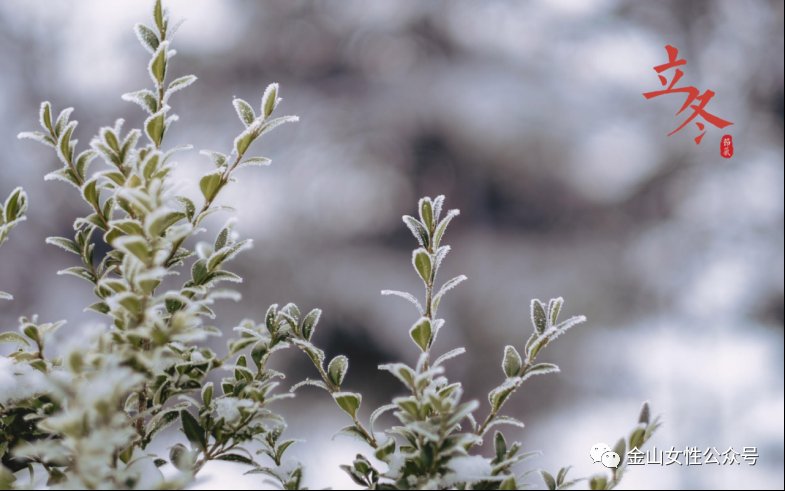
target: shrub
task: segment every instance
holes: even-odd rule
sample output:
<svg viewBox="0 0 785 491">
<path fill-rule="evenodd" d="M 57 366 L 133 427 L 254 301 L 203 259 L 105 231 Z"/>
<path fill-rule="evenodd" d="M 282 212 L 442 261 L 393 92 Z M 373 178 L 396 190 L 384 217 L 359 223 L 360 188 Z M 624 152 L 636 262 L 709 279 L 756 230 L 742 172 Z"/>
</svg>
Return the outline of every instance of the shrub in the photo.
<svg viewBox="0 0 785 491">
<path fill-rule="evenodd" d="M 65 322 L 39 322 L 36 317 L 19 319 L 19 331 L 0 334 L 0 342 L 18 345 L 18 350 L 1 359 L 0 385 L 0 485 L 41 485 L 66 488 L 177 488 L 187 486 L 210 460 L 234 461 L 285 489 L 302 489 L 303 467 L 284 458 L 294 441 L 284 438 L 286 423 L 273 404 L 307 385 L 325 390 L 351 423 L 339 432 L 360 439 L 369 449 L 342 467 L 358 485 L 371 489 L 517 489 L 525 484 L 518 464 L 536 453 L 523 451 L 520 442 L 508 442 L 500 428 L 524 425 L 501 409 L 529 377 L 558 372 L 556 364 L 538 361 L 545 348 L 560 335 L 586 320 L 582 315 L 559 321 L 564 302 L 561 298 L 531 301 L 531 331 L 525 343 L 503 349 L 501 382 L 488 393 L 489 408 L 482 419 L 475 419 L 481 403 L 464 399 L 461 383 L 449 380 L 444 365 L 466 351 L 460 347 L 434 357 L 433 346 L 446 322 L 437 315 L 444 296 L 467 278 L 461 275 L 439 284 L 437 275 L 451 247 L 444 243 L 446 230 L 459 211 L 445 209 L 445 196 L 419 200 L 417 217 L 405 215 L 403 221 L 417 241 L 411 265 L 423 284 L 423 298 L 392 289 L 381 293 L 410 301 L 417 314 L 408 334 L 420 354 L 416 366 L 394 363 L 379 366 L 403 384 L 404 394 L 372 412 L 366 423 L 361 414 L 362 395 L 343 388 L 350 360 L 342 354 L 328 361 L 313 339 L 322 311 L 302 311 L 292 303 L 270 306 L 261 322 L 246 320 L 234 328 L 225 353 L 216 353 L 201 341 L 222 334 L 211 307 L 218 300 L 240 298 L 223 284 L 243 281 L 241 275 L 229 269 L 233 257 L 251 247 L 251 240 L 241 240 L 229 223 L 209 241 L 201 240 L 189 248 L 207 216 L 222 209 L 215 202 L 243 167 L 267 166 L 270 161 L 251 152 L 254 143 L 279 125 L 298 120 L 293 116 L 274 116 L 281 101 L 278 84 L 267 85 L 258 108 L 239 98 L 232 102 L 243 127 L 227 152 L 202 151 L 216 166 L 199 180 L 200 203 L 174 193 L 171 174 L 174 153 L 187 148 L 164 148 L 165 135 L 177 119 L 169 104 L 174 94 L 197 81 L 192 74 L 170 80 L 174 26 L 158 0 L 154 5 L 152 26 L 135 25 L 141 45 L 150 52 L 148 71 L 153 86 L 122 96 L 147 112 L 143 127 L 124 130 L 122 119 L 100 130 L 86 149 L 78 149 L 71 107 L 57 113 L 48 101 L 40 105 L 40 131 L 19 134 L 53 148 L 61 166 L 44 178 L 70 183 L 87 203 L 87 214 L 73 222 L 74 237 L 49 237 L 46 242 L 76 256 L 75 265 L 58 273 L 73 275 L 89 283 L 97 300 L 88 308 L 106 317 L 110 326 L 67 350 L 47 350 L 52 335 Z M 641 447 L 658 425 L 644 405 L 637 427 L 614 447 L 623 463 L 609 475 L 598 474 L 589 480 L 591 489 L 611 489 L 623 475 L 625 448 Z M 279 389 L 283 375 L 267 365 L 276 352 L 295 347 L 313 363 L 317 377 L 297 383 L 287 391 Z M 24 218 L 28 196 L 16 188 L 0 208 L 0 245 Z M 160 456 L 152 451 L 151 443 L 171 425 L 178 425 L 185 438 Z M 554 474 L 539 472 L 548 489 L 567 488 L 581 479 L 569 479 L 567 466 Z M 483 440 L 493 441 L 490 458 L 482 453 Z M 220 370 L 227 375 L 217 385 L 209 380 Z M 159 468 L 170 464 L 177 470 L 164 477 Z M 93 172 L 91 163 L 102 160 L 105 168 Z"/>
</svg>

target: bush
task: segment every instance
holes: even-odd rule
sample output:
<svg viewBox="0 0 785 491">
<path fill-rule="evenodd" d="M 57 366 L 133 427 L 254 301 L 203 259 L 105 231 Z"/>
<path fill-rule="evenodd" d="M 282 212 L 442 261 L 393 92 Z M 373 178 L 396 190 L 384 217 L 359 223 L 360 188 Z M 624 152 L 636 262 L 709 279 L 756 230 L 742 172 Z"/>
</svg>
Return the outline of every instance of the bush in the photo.
<svg viewBox="0 0 785 491">
<path fill-rule="evenodd" d="M 87 205 L 87 215 L 74 221 L 74 237 L 48 237 L 46 242 L 78 257 L 75 265 L 60 272 L 89 282 L 97 299 L 88 308 L 106 317 L 111 325 L 79 346 L 57 354 L 46 349 L 51 336 L 65 322 L 41 323 L 35 318 L 20 318 L 19 331 L 0 334 L 0 342 L 17 345 L 20 349 L 1 359 L 0 385 L 0 483 L 4 487 L 36 485 L 45 477 L 47 486 L 69 488 L 178 488 L 187 486 L 210 460 L 233 461 L 285 489 L 302 489 L 303 467 L 284 458 L 295 441 L 284 438 L 286 423 L 273 404 L 307 385 L 325 390 L 351 423 L 339 432 L 362 440 L 369 450 L 342 467 L 358 485 L 371 489 L 517 489 L 525 484 L 518 465 L 536 452 L 523 452 L 520 442 L 508 443 L 500 427 L 524 425 L 501 409 L 529 377 L 558 372 L 558 365 L 538 360 L 544 349 L 561 334 L 586 320 L 582 315 L 559 321 L 564 302 L 561 298 L 531 301 L 531 332 L 524 344 L 503 349 L 501 382 L 488 393 L 489 409 L 485 417 L 475 419 L 481 403 L 464 399 L 461 383 L 448 380 L 444 365 L 466 351 L 459 347 L 435 357 L 431 350 L 445 321 L 437 316 L 444 296 L 467 278 L 459 275 L 439 285 L 436 277 L 451 247 L 444 243 L 446 230 L 459 211 L 445 209 L 445 196 L 420 199 L 417 216 L 402 217 L 417 242 L 411 265 L 423 284 L 423 299 L 404 291 L 382 291 L 410 302 L 417 313 L 408 335 L 421 354 L 415 367 L 398 362 L 379 366 L 403 384 L 404 394 L 372 412 L 366 423 L 361 414 L 362 396 L 343 387 L 350 360 L 342 354 L 328 361 L 313 340 L 322 311 L 301 311 L 295 304 L 271 305 L 260 323 L 247 319 L 234 329 L 225 353 L 217 353 L 202 343 L 207 337 L 223 335 L 211 307 L 218 300 L 240 298 L 223 284 L 243 281 L 241 275 L 228 269 L 234 257 L 251 247 L 251 240 L 241 240 L 229 222 L 211 241 L 198 241 L 192 249 L 186 244 L 201 231 L 204 218 L 222 208 L 215 201 L 241 168 L 269 165 L 269 159 L 251 154 L 252 144 L 282 123 L 297 121 L 295 116 L 274 116 L 281 101 L 278 84 L 268 85 L 257 109 L 240 98 L 232 102 L 243 127 L 227 153 L 202 151 L 216 166 L 199 180 L 200 204 L 173 192 L 172 155 L 187 148 L 164 149 L 165 135 L 177 118 L 169 104 L 173 95 L 197 81 L 192 74 L 169 80 L 174 27 L 159 1 L 154 5 L 152 27 L 140 24 L 134 27 L 141 43 L 151 54 L 148 70 L 153 86 L 122 96 L 147 112 L 143 127 L 124 131 L 122 120 L 100 130 L 86 149 L 78 150 L 71 107 L 57 113 L 48 101 L 40 105 L 40 131 L 19 134 L 53 148 L 61 166 L 44 178 L 73 184 Z M 644 405 L 637 427 L 614 448 L 623 463 L 609 475 L 599 474 L 589 479 L 591 489 L 611 489 L 623 474 L 625 449 L 642 446 L 658 425 Z M 317 376 L 280 391 L 282 374 L 267 366 L 273 354 L 292 347 L 312 362 Z M 0 245 L 24 218 L 28 197 L 18 187 L 0 207 Z M 151 452 L 151 442 L 169 426 L 178 424 L 186 439 L 161 456 Z M 567 488 L 582 479 L 569 479 L 567 466 L 554 474 L 539 471 L 548 489 Z M 210 381 L 219 369 L 229 374 L 217 386 Z M 491 457 L 482 455 L 483 440 L 493 441 Z M 170 464 L 177 470 L 164 477 L 159 468 Z M 175 288 L 165 286 L 176 282 L 178 272 L 188 277 Z M 101 171 L 90 170 L 96 158 L 106 165 Z M 393 425 L 379 424 L 389 411 Z M 97 258 L 96 245 L 109 251 Z"/>
</svg>

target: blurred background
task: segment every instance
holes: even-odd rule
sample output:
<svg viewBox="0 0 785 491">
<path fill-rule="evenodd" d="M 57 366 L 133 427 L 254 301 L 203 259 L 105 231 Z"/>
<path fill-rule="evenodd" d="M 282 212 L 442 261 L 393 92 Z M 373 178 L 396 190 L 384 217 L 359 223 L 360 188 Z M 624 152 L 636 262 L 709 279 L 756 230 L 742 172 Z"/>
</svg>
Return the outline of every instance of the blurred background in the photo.
<svg viewBox="0 0 785 491">
<path fill-rule="evenodd" d="M 509 433 L 544 454 L 527 465 L 551 470 L 573 463 L 575 477 L 595 472 L 587 452 L 598 440 L 612 443 L 634 425 L 640 403 L 647 399 L 666 424 L 650 443 L 660 449 L 758 447 L 760 458 L 756 466 L 647 466 L 630 469 L 624 488 L 783 488 L 783 2 L 637 2 L 610 0 L 533 2 L 251 1 L 171 0 L 165 4 L 185 22 L 175 36 L 172 75 L 197 74 L 198 83 L 171 99 L 179 117 L 168 143 L 194 142 L 198 148 L 179 157 L 178 179 L 193 195 L 198 177 L 212 166 L 196 149 L 227 151 L 241 126 L 230 103 L 235 95 L 257 104 L 267 82 L 281 82 L 282 111 L 302 118 L 264 138 L 257 152 L 274 159 L 271 168 L 245 170 L 221 198 L 239 214 L 239 231 L 256 242 L 235 266 L 245 277 L 240 304 L 222 304 L 217 315 L 225 332 L 246 316 L 261 319 L 268 304 L 290 302 L 325 310 L 315 340 L 331 354 L 346 353 L 352 360 L 346 387 L 365 392 L 364 413 L 401 391 L 396 379 L 375 369 L 379 363 L 417 358 L 406 333 L 417 314 L 406 302 L 378 295 L 385 288 L 419 291 L 421 285 L 409 265 L 413 240 L 399 216 L 414 213 L 418 196 L 447 194 L 447 206 L 461 209 L 446 238 L 453 247 L 443 279 L 462 273 L 470 278 L 444 300 L 440 313 L 448 321 L 434 351 L 466 345 L 469 354 L 448 365 L 448 376 L 463 380 L 469 396 L 479 398 L 486 414 L 486 392 L 503 379 L 500 363 L 504 345 L 522 346 L 530 330 L 528 300 L 565 296 L 565 315 L 584 314 L 590 319 L 541 355 L 562 366 L 562 374 L 529 380 L 507 409 L 528 426 Z M 68 185 L 41 179 L 58 165 L 46 147 L 15 139 L 18 132 L 37 128 L 38 102 L 48 98 L 58 109 L 74 105 L 81 143 L 118 117 L 138 126 L 143 113 L 118 96 L 148 86 L 147 55 L 134 38 L 132 24 L 149 20 L 150 1 L 7 0 L 0 3 L 0 196 L 21 184 L 30 193 L 30 216 L 0 252 L 0 289 L 13 293 L 17 300 L 0 304 L 0 330 L 14 329 L 17 316 L 38 313 L 42 321 L 69 319 L 61 338 L 77 340 L 81 329 L 105 320 L 81 309 L 93 301 L 87 283 L 54 272 L 71 265 L 72 256 L 43 243 L 48 235 L 70 236 L 72 221 L 86 206 Z M 311 442 L 298 448 L 310 486 L 354 487 L 338 468 L 359 450 L 352 441 L 330 438 L 347 422 L 324 393 L 305 390 L 279 407 L 290 422 L 289 434 Z M 665 44 L 676 45 L 687 62 L 683 84 L 717 92 L 707 110 L 735 123 L 724 131 L 710 126 L 700 146 L 694 124 L 667 138 L 684 119 L 673 116 L 684 100 L 676 95 L 645 101 L 641 93 L 661 88 L 652 67 L 666 61 Z M 211 467 L 198 486 L 260 487 L 261 481 L 229 463 Z M 280 366 L 292 373 L 287 384 L 313 374 L 304 358 L 284 356 Z M 730 161 L 720 157 L 719 142 L 724 132 L 733 135 L 736 153 Z"/>
</svg>

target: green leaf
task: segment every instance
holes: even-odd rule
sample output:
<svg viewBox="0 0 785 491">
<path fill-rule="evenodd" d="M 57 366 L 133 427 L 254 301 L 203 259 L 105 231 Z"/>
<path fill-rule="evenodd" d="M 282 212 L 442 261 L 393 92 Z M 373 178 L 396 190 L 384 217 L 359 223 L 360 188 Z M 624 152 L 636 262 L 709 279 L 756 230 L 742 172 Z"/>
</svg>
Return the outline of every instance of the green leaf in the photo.
<svg viewBox="0 0 785 491">
<path fill-rule="evenodd" d="M 59 137 L 58 146 L 61 158 L 66 162 L 71 162 L 73 155 L 73 146 L 71 141 L 71 137 L 78 123 L 75 121 L 74 121 L 68 123 Z"/>
<path fill-rule="evenodd" d="M 298 339 L 294 339 L 292 342 L 299 348 L 305 352 L 307 356 L 311 359 L 315 366 L 321 367 L 323 364 L 325 356 L 324 352 L 309 342 Z"/>
<path fill-rule="evenodd" d="M 185 214 L 181 212 L 177 212 L 163 210 L 157 211 L 148 216 L 147 230 L 151 237 L 156 237 L 160 236 L 170 227 L 185 217 Z"/>
<path fill-rule="evenodd" d="M 560 370 L 558 366 L 554 364 L 550 363 L 537 363 L 527 368 L 522 376 L 524 380 L 532 376 L 537 375 L 541 375 L 551 373 L 558 373 Z"/>
<path fill-rule="evenodd" d="M 430 241 L 428 232 L 422 223 L 415 218 L 409 215 L 405 215 L 401 218 L 405 224 L 409 229 L 415 238 L 422 247 L 428 247 Z"/>
<path fill-rule="evenodd" d="M 254 166 L 267 166 L 271 164 L 271 159 L 264 157 L 251 157 L 241 161 L 237 168 L 245 167 Z"/>
<path fill-rule="evenodd" d="M 633 430 L 630 435 L 629 440 L 629 447 L 631 450 L 636 448 L 640 450 L 643 445 L 645 441 L 645 434 L 646 432 L 644 427 L 638 427 Z"/>
<path fill-rule="evenodd" d="M 27 211 L 27 193 L 20 187 L 16 187 L 6 199 L 1 209 L 3 211 L 5 222 L 10 223 L 22 217 L 22 215 Z"/>
<path fill-rule="evenodd" d="M 516 349 L 513 346 L 509 345 L 505 347 L 502 367 L 504 372 L 507 377 L 513 377 L 519 375 L 522 365 L 522 360 Z"/>
<path fill-rule="evenodd" d="M 148 137 L 156 146 L 160 146 L 161 142 L 162 142 L 165 129 L 165 110 L 160 110 L 145 120 L 145 132 Z"/>
<path fill-rule="evenodd" d="M 542 334 L 546 330 L 548 322 L 546 316 L 545 307 L 541 301 L 537 299 L 533 299 L 531 302 L 531 319 L 535 329 L 537 333 Z"/>
<path fill-rule="evenodd" d="M 14 332 L 5 332 L 0 334 L 0 344 L 5 343 L 14 343 L 21 344 L 27 346 L 31 346 L 27 339 L 20 335 Z"/>
<path fill-rule="evenodd" d="M 356 419 L 357 413 L 362 401 L 362 397 L 359 393 L 345 392 L 336 392 L 332 394 L 334 399 L 340 408 L 354 419 Z"/>
<path fill-rule="evenodd" d="M 50 134 L 54 131 L 52 119 L 52 108 L 50 102 L 46 101 L 43 101 L 40 106 L 39 115 L 40 123 L 43 129 L 48 130 Z"/>
<path fill-rule="evenodd" d="M 163 12 L 162 4 L 161 0 L 156 0 L 153 10 L 153 18 L 157 28 L 158 28 L 159 32 L 164 33 L 166 28 L 165 20 Z"/>
<path fill-rule="evenodd" d="M 221 187 L 223 171 L 217 170 L 202 177 L 200 181 L 200 188 L 206 202 L 210 203 L 215 198 Z"/>
<path fill-rule="evenodd" d="M 432 334 L 432 326 L 429 318 L 423 317 L 414 324 L 410 329 L 409 333 L 411 338 L 420 348 L 424 352 L 426 352 L 430 346 Z"/>
<path fill-rule="evenodd" d="M 169 409 L 156 414 L 150 421 L 148 425 L 148 431 L 144 439 L 149 442 L 157 434 L 167 428 L 178 419 L 179 415 L 177 409 Z"/>
<path fill-rule="evenodd" d="M 192 270 L 192 281 L 197 285 L 201 285 L 207 278 L 209 274 L 207 269 L 205 260 L 201 259 L 193 263 Z"/>
<path fill-rule="evenodd" d="M 499 487 L 500 490 L 515 490 L 519 489 L 516 481 L 515 477 L 512 476 L 507 478 L 503 481 L 502 482 Z"/>
<path fill-rule="evenodd" d="M 148 67 L 150 75 L 153 81 L 158 86 L 162 85 L 165 78 L 168 52 L 168 41 L 164 41 L 159 44 L 152 57 Z"/>
<path fill-rule="evenodd" d="M 151 54 L 155 52 L 161 42 L 154 31 L 148 27 L 140 23 L 135 25 L 134 30 L 140 42 L 144 48 L 148 50 Z"/>
<path fill-rule="evenodd" d="M 550 321 L 551 325 L 555 325 L 559 314 L 563 305 L 564 301 L 562 297 L 558 297 L 549 301 L 548 309 Z"/>
<path fill-rule="evenodd" d="M 90 204 L 96 208 L 100 208 L 100 203 L 99 199 L 100 193 L 98 189 L 98 177 L 94 177 L 85 183 L 82 187 L 82 195 L 86 202 Z"/>
<path fill-rule="evenodd" d="M 289 447 L 297 442 L 297 440 L 287 440 L 278 445 L 275 452 L 276 461 L 280 461 L 283 456 L 285 452 Z"/>
<path fill-rule="evenodd" d="M 433 235 L 433 246 L 437 248 L 439 247 L 442 239 L 447 227 L 451 221 L 454 217 L 460 214 L 459 210 L 455 209 L 449 211 L 441 222 L 437 226 Z"/>
<path fill-rule="evenodd" d="M 190 221 L 192 220 L 195 214 L 196 210 L 195 204 L 189 198 L 182 196 L 178 196 L 176 199 L 182 203 L 184 208 L 184 212 L 187 219 Z"/>
<path fill-rule="evenodd" d="M 596 474 L 590 478 L 589 484 L 591 490 L 602 490 L 606 489 L 607 483 L 607 476 L 600 474 Z"/>
<path fill-rule="evenodd" d="M 319 321 L 322 311 L 319 309 L 313 309 L 303 318 L 301 328 L 302 337 L 309 341 L 313 335 L 315 328 Z"/>
<path fill-rule="evenodd" d="M 196 76 L 191 74 L 180 77 L 172 81 L 169 85 L 166 91 L 167 96 L 173 93 L 188 87 L 198 80 Z"/>
<path fill-rule="evenodd" d="M 331 360 L 328 366 L 327 372 L 331 381 L 336 387 L 340 387 L 344 379 L 348 369 L 349 361 L 347 357 L 343 355 L 339 355 Z"/>
<path fill-rule="evenodd" d="M 540 473 L 544 482 L 549 490 L 555 490 L 556 488 L 556 482 L 553 476 L 549 473 L 547 471 L 541 470 Z"/>
<path fill-rule="evenodd" d="M 619 467 L 621 467 L 624 463 L 626 455 L 626 443 L 624 438 L 620 438 L 614 446 L 613 450 L 620 458 Z"/>
<path fill-rule="evenodd" d="M 90 271 L 83 267 L 72 267 L 66 268 L 57 272 L 58 275 L 71 275 L 83 279 L 92 283 L 95 283 L 96 279 L 94 275 Z"/>
<path fill-rule="evenodd" d="M 650 408 L 648 402 L 644 402 L 641 408 L 639 416 L 638 422 L 643 424 L 648 425 L 650 421 Z"/>
<path fill-rule="evenodd" d="M 264 92 L 262 99 L 262 113 L 264 118 L 268 118 L 273 112 L 278 102 L 278 95 L 279 85 L 276 83 L 272 83 L 267 86 Z"/>
<path fill-rule="evenodd" d="M 154 93 L 148 89 L 145 89 L 134 92 L 122 94 L 122 99 L 129 102 L 132 102 L 138 105 L 143 109 L 150 114 L 155 114 L 158 110 L 158 102 Z"/>
<path fill-rule="evenodd" d="M 250 104 L 244 100 L 240 98 L 234 98 L 233 103 L 234 107 L 240 119 L 246 127 L 250 126 L 256 118 L 254 111 Z"/>
<path fill-rule="evenodd" d="M 517 379 L 510 378 L 499 386 L 490 391 L 488 398 L 493 411 L 497 412 L 508 398 L 514 391 L 517 387 L 516 386 Z"/>
<path fill-rule="evenodd" d="M 37 343 L 41 343 L 41 335 L 39 330 L 37 326 L 33 324 L 29 323 L 21 326 L 21 330 L 24 335 L 28 338 L 32 340 Z"/>
<path fill-rule="evenodd" d="M 390 364 L 383 364 L 378 366 L 378 370 L 384 370 L 388 371 L 401 381 L 408 389 L 414 390 L 415 386 L 415 373 L 413 369 L 402 363 L 392 363 Z"/>
<path fill-rule="evenodd" d="M 69 239 L 62 237 L 48 237 L 45 242 L 48 244 L 56 246 L 62 249 L 77 255 L 81 256 L 81 251 L 79 247 L 76 243 Z"/>
<path fill-rule="evenodd" d="M 115 248 L 123 252 L 134 256 L 144 263 L 147 263 L 151 257 L 151 252 L 148 243 L 143 237 L 137 236 L 120 236 L 111 243 Z"/>
<path fill-rule="evenodd" d="M 256 121 L 249 126 L 239 135 L 234 139 L 234 145 L 237 155 L 243 156 L 251 144 L 259 135 L 261 122 Z"/>
<path fill-rule="evenodd" d="M 58 116 L 55 122 L 54 132 L 57 137 L 61 136 L 66 129 L 69 124 L 69 119 L 71 114 L 74 110 L 74 107 L 69 107 L 62 110 Z"/>
<path fill-rule="evenodd" d="M 430 198 L 421 198 L 419 205 L 420 216 L 422 222 L 429 231 L 434 229 L 434 225 L 433 221 L 434 217 L 433 210 L 433 206 L 432 202 Z"/>
<path fill-rule="evenodd" d="M 219 460 L 234 462 L 241 463 L 249 465 L 256 465 L 254 461 L 246 456 L 241 455 L 239 454 L 232 453 L 228 454 L 223 454 L 216 457 Z"/>
<path fill-rule="evenodd" d="M 378 446 L 374 452 L 374 456 L 378 459 L 384 462 L 387 462 L 387 457 L 395 453 L 396 446 L 396 442 L 394 438 L 388 438 L 386 442 Z"/>
<path fill-rule="evenodd" d="M 512 426 L 522 429 L 525 428 L 524 423 L 512 417 L 501 415 L 499 415 L 489 423 L 486 427 L 485 431 L 487 432 L 490 428 L 503 425 Z"/>
<path fill-rule="evenodd" d="M 213 398 L 214 388 L 213 382 L 209 382 L 204 385 L 201 392 L 201 396 L 203 403 L 205 407 L 209 407 Z"/>
<path fill-rule="evenodd" d="M 49 135 L 36 131 L 31 132 L 21 132 L 17 134 L 17 139 L 30 139 L 37 142 L 55 148 L 55 142 L 53 138 Z"/>
<path fill-rule="evenodd" d="M 497 431 L 494 438 L 494 444 L 496 456 L 496 459 L 499 463 L 505 459 L 507 452 L 507 445 L 504 436 L 501 432 Z"/>
<path fill-rule="evenodd" d="M 557 486 L 561 487 L 562 483 L 563 485 L 567 474 L 571 468 L 573 466 L 566 466 L 568 467 L 563 467 L 558 471 L 556 479 Z"/>
<path fill-rule="evenodd" d="M 97 302 L 92 304 L 85 309 L 85 311 L 90 310 L 94 311 L 101 314 L 108 314 L 111 310 L 108 305 L 104 302 Z"/>
<path fill-rule="evenodd" d="M 187 438 L 191 443 L 202 451 L 206 450 L 206 446 L 207 442 L 205 433 L 199 424 L 199 422 L 186 410 L 181 410 L 180 415 L 183 430 Z"/>
<path fill-rule="evenodd" d="M 75 166 L 76 172 L 82 180 L 84 179 L 86 171 L 92 161 L 97 156 L 97 152 L 93 150 L 89 149 L 83 151 L 77 156 Z"/>
<path fill-rule="evenodd" d="M 413 251 L 412 262 L 414 267 L 418 274 L 426 285 L 431 283 L 432 263 L 431 258 L 427 251 L 421 247 Z"/>
</svg>

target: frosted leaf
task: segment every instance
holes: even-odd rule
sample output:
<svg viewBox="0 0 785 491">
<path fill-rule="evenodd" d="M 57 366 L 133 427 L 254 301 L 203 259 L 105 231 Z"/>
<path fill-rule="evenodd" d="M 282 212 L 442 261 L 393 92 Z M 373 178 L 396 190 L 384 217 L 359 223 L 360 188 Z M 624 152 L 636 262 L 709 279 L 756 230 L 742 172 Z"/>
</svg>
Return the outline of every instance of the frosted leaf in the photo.
<svg viewBox="0 0 785 491">
<path fill-rule="evenodd" d="M 17 138 L 20 139 L 30 139 L 51 147 L 55 147 L 55 143 L 51 136 L 45 134 L 41 132 L 36 131 L 34 132 L 22 132 L 18 133 Z"/>
<path fill-rule="evenodd" d="M 263 94 L 261 101 L 260 111 L 263 117 L 266 118 L 270 116 L 282 99 L 278 97 L 279 89 L 279 83 L 271 83 L 266 88 Z"/>
<path fill-rule="evenodd" d="M 194 83 L 198 78 L 194 75 L 185 75 L 174 80 L 169 84 L 165 96 L 166 100 L 172 94 L 189 86 Z"/>
<path fill-rule="evenodd" d="M 585 316 L 581 315 L 579 316 L 575 316 L 570 318 L 555 326 L 555 329 L 563 332 L 579 324 L 583 323 L 587 320 Z"/>
<path fill-rule="evenodd" d="M 310 379 L 306 379 L 302 381 L 295 384 L 290 388 L 290 392 L 294 392 L 303 387 L 308 386 L 312 386 L 320 388 L 325 390 L 329 392 L 329 389 L 324 382 L 320 380 Z"/>
<path fill-rule="evenodd" d="M 424 315 L 424 310 L 422 306 L 418 300 L 411 294 L 407 292 L 400 291 L 394 290 L 382 290 L 381 294 L 385 296 L 391 295 L 400 297 L 410 302 L 416 306 L 420 315 Z"/>
<path fill-rule="evenodd" d="M 264 157 L 251 157 L 242 161 L 237 167 L 239 168 L 253 166 L 267 166 L 271 164 L 271 159 Z"/>
<path fill-rule="evenodd" d="M 550 300 L 548 304 L 548 313 L 549 321 L 551 325 L 555 325 L 559 314 L 563 305 L 564 301 L 562 297 L 558 297 Z"/>
<path fill-rule="evenodd" d="M 132 102 L 138 105 L 151 115 L 157 111 L 157 99 L 153 92 L 147 89 L 137 91 L 124 94 L 120 97 L 125 101 Z"/>
<path fill-rule="evenodd" d="M 39 123 L 40 127 L 50 133 L 53 131 L 54 126 L 52 120 L 52 107 L 50 101 L 43 101 L 40 106 L 39 113 Z"/>
<path fill-rule="evenodd" d="M 492 427 L 504 425 L 514 426 L 522 429 L 525 427 L 524 423 L 514 418 L 507 416 L 498 416 L 491 422 L 487 425 L 485 429 L 484 434 L 488 432 Z"/>
<path fill-rule="evenodd" d="M 212 291 L 207 295 L 206 300 L 210 302 L 221 299 L 232 300 L 230 301 L 238 302 L 242 299 L 242 295 L 238 292 L 234 290 L 224 289 L 217 289 Z"/>
<path fill-rule="evenodd" d="M 467 279 L 466 275 L 459 275 L 449 280 L 441 287 L 436 295 L 435 294 L 434 300 L 436 301 L 440 300 L 443 295 Z"/>
<path fill-rule="evenodd" d="M 253 109 L 249 103 L 244 100 L 240 98 L 235 98 L 232 102 L 235 109 L 239 118 L 243 122 L 246 127 L 250 126 L 256 119 L 256 116 Z"/>
<path fill-rule="evenodd" d="M 257 119 L 247 126 L 245 130 L 236 137 L 234 141 L 234 148 L 237 154 L 241 156 L 245 153 L 253 141 L 260 135 L 261 131 L 260 129 L 262 124 L 261 120 Z"/>
<path fill-rule="evenodd" d="M 153 54 L 160 44 L 158 37 L 154 31 L 148 27 L 138 22 L 134 27 L 134 31 L 140 43 L 150 54 Z"/>
<path fill-rule="evenodd" d="M 439 270 L 438 269 L 443 261 L 447 255 L 451 251 L 451 247 L 448 245 L 438 247 L 438 248 L 435 254 L 435 269 Z"/>
<path fill-rule="evenodd" d="M 162 41 L 156 49 L 152 56 L 148 65 L 148 74 L 157 87 L 161 85 L 165 77 L 166 72 L 167 58 L 169 55 L 169 49 L 168 51 L 169 41 Z"/>
<path fill-rule="evenodd" d="M 465 353 L 466 349 L 464 347 L 460 347 L 452 350 L 438 357 L 433 364 L 434 367 L 440 366 L 443 363 L 451 359 L 461 355 Z"/>
<path fill-rule="evenodd" d="M 539 299 L 531 299 L 530 311 L 531 321 L 537 333 L 542 334 L 548 326 L 548 322 L 544 304 Z"/>
<path fill-rule="evenodd" d="M 374 426 L 379 417 L 380 417 L 385 413 L 398 408 L 397 404 L 388 404 L 378 408 L 372 412 L 369 419 L 372 430 Z"/>
<path fill-rule="evenodd" d="M 401 381 L 405 386 L 410 388 L 413 387 L 415 379 L 415 372 L 408 366 L 402 363 L 391 363 L 377 366 L 379 370 L 388 371 Z"/>
<path fill-rule="evenodd" d="M 404 215 L 402 219 L 405 224 L 409 229 L 416 239 L 421 247 L 427 247 L 428 239 L 428 233 L 423 225 L 417 219 L 413 217 L 408 215 Z"/>
<path fill-rule="evenodd" d="M 298 122 L 300 117 L 296 116 L 289 115 L 276 118 L 266 121 L 262 127 L 261 131 L 258 136 L 260 136 L 265 134 L 277 127 L 283 124 L 291 122 Z"/>
<path fill-rule="evenodd" d="M 199 153 L 210 158 L 218 169 L 224 167 L 227 163 L 227 155 L 222 153 L 208 150 L 201 150 Z"/>
<path fill-rule="evenodd" d="M 459 210 L 454 209 L 449 211 L 442 221 L 438 224 L 433 235 L 433 245 L 437 247 L 440 245 L 442 239 L 447 227 L 451 221 L 454 217 L 460 214 Z"/>
<path fill-rule="evenodd" d="M 528 368 L 525 372 L 521 378 L 521 380 L 525 380 L 535 375 L 541 375 L 551 373 L 558 373 L 560 370 L 558 366 L 554 364 L 550 363 L 538 363 Z"/>
<path fill-rule="evenodd" d="M 69 107 L 62 110 L 58 116 L 55 122 L 55 134 L 60 135 L 64 130 L 69 121 L 70 115 L 73 113 L 74 109 L 73 107 Z"/>
<path fill-rule="evenodd" d="M 440 195 L 433 199 L 433 219 L 435 223 L 438 223 L 442 210 L 445 197 L 444 195 Z"/>
</svg>

